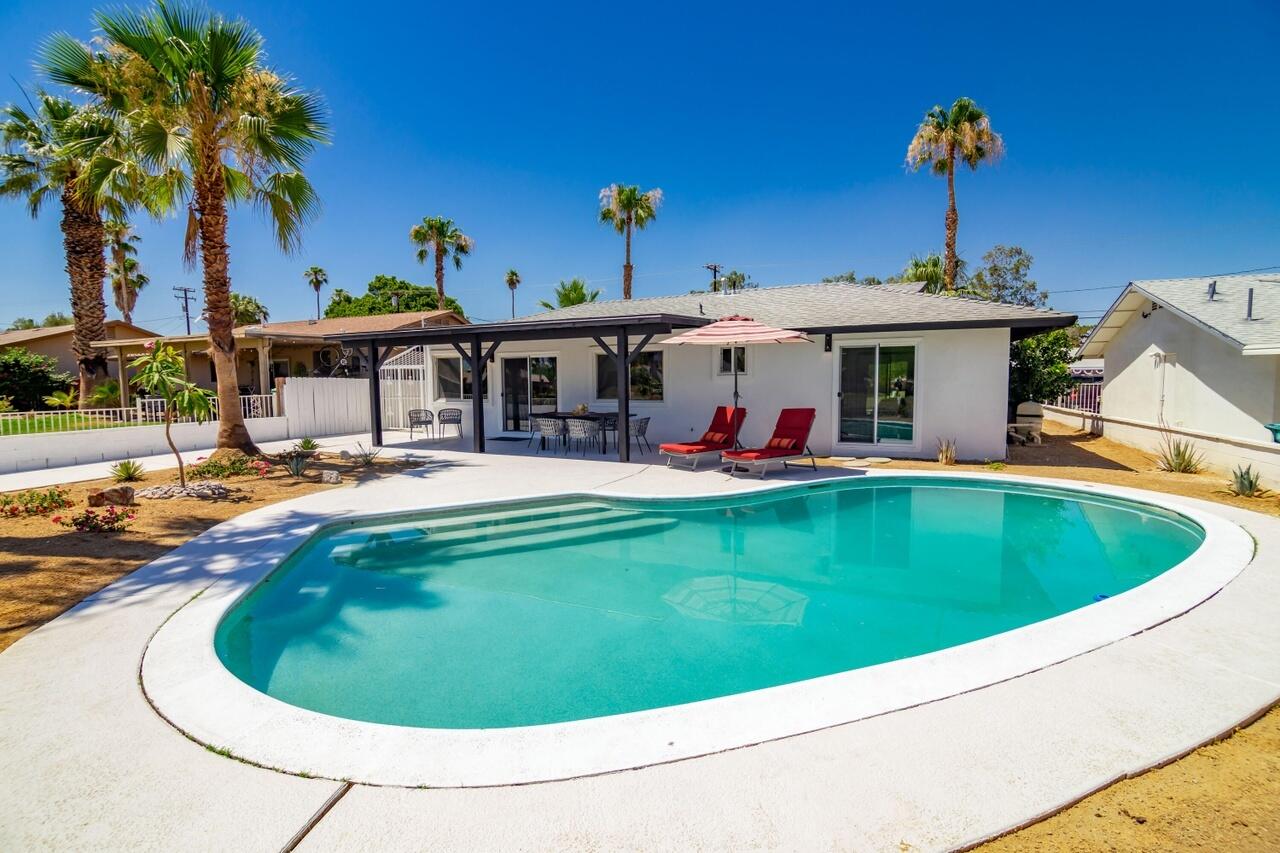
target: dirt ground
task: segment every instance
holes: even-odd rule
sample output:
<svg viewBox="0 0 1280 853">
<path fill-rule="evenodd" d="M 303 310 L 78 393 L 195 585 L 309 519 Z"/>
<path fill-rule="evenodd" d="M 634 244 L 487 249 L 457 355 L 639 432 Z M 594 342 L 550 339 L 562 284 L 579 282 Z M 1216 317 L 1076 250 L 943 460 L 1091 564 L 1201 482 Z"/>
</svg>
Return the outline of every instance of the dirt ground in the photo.
<svg viewBox="0 0 1280 853">
<path fill-rule="evenodd" d="M 992 853 L 1011 851 L 1245 851 L 1280 850 L 1280 709 L 1275 709 L 1225 740 L 1199 749 L 1175 763 L 1112 786 L 1046 820 L 977 848 Z M 325 455 L 303 481 L 293 480 L 277 466 L 267 478 L 247 477 L 225 481 L 238 491 L 227 501 L 178 500 L 141 502 L 136 524 L 126 533 L 109 534 L 113 547 L 104 549 L 102 535 L 79 533 L 56 526 L 46 517 L 0 519 L 0 651 L 94 592 L 217 523 L 254 508 L 331 487 L 319 484 L 320 468 L 341 469 L 345 482 L 388 475 L 402 469 L 396 463 L 380 459 L 372 469 L 357 469 L 350 463 Z M 1007 465 L 958 464 L 952 470 L 993 471 L 1115 484 L 1215 501 L 1280 516 L 1280 496 L 1248 499 L 1229 496 L 1223 476 L 1160 473 L 1151 457 L 1134 449 L 1050 423 L 1044 446 L 1012 447 Z M 67 487 L 80 509 L 88 492 L 108 483 L 100 481 Z M 894 461 L 883 468 L 947 470 L 934 462 Z M 174 471 L 148 474 L 140 486 L 174 481 Z"/>
<path fill-rule="evenodd" d="M 1249 726 L 1222 741 L 1201 748 L 1170 765 L 1118 783 L 1041 822 L 976 848 L 984 853 L 1013 853 L 1022 851 L 1147 853 L 1179 853 L 1183 851 L 1280 851 L 1280 705 Z M 949 470 L 983 471 L 1090 481 L 1138 488 L 1214 501 L 1280 517 L 1280 495 L 1244 499 L 1227 493 L 1225 476 L 1214 474 L 1175 474 L 1159 471 L 1153 457 L 1135 449 L 1049 422 L 1044 446 L 1012 447 L 1006 465 L 958 464 Z M 948 470 L 934 461 L 894 461 L 878 468 Z"/>
<path fill-rule="evenodd" d="M 87 494 L 114 483 L 105 479 L 65 486 L 75 506 L 43 516 L 0 518 L 0 651 L 95 592 L 218 523 L 255 508 L 325 489 L 341 488 L 319 483 L 321 469 L 340 470 L 345 483 L 388 475 L 404 468 L 396 461 L 377 459 L 369 469 L 330 454 L 321 454 L 301 480 L 295 480 L 277 464 L 265 479 L 254 475 L 223 480 L 233 494 L 226 500 L 173 499 L 163 500 L 138 499 L 136 522 L 125 532 L 104 534 L 84 533 L 61 527 L 50 520 L 53 515 L 66 516 L 84 509 Z M 145 473 L 142 481 L 129 484 L 136 488 L 177 482 L 176 469 Z"/>
</svg>

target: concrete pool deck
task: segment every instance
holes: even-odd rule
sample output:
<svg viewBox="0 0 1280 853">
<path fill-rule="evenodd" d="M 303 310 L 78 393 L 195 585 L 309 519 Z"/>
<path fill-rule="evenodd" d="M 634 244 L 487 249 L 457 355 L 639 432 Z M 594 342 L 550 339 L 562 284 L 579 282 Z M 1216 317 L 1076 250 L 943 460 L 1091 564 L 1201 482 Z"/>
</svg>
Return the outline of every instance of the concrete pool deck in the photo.
<svg viewBox="0 0 1280 853">
<path fill-rule="evenodd" d="M 0 845 L 14 850 L 95 846 L 140 849 L 279 849 L 337 792 L 344 795 L 308 832 L 298 849 L 685 849 L 855 847 L 863 849 L 949 849 L 1004 831 L 1122 777 L 1172 758 L 1224 732 L 1280 697 L 1280 521 L 1227 507 L 1161 496 L 1159 502 L 1209 511 L 1244 526 L 1258 541 L 1258 558 L 1218 594 L 1178 619 L 1046 669 L 941 701 L 765 744 L 634 771 L 545 784 L 478 789 L 424 790 L 356 785 L 286 775 L 223 758 L 186 739 L 153 712 L 139 688 L 138 670 L 146 643 L 168 617 L 236 564 L 231 555 L 272 549 L 275 530 L 295 528 L 355 500 L 363 507 L 393 510 L 407 501 L 440 504 L 579 489 L 638 494 L 754 490 L 760 482 L 732 479 L 713 471 L 685 472 L 572 458 L 484 456 L 419 447 L 432 461 L 422 472 L 278 504 L 226 522 L 109 587 L 0 654 L 0 760 Z M 794 471 L 764 485 L 816 476 Z"/>
</svg>

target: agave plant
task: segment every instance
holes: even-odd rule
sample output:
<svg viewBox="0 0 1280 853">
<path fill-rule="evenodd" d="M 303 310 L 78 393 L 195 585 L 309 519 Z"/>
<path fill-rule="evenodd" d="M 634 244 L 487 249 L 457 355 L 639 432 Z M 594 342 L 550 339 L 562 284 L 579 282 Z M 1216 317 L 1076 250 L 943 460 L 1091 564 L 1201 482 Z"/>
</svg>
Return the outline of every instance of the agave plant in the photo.
<svg viewBox="0 0 1280 853">
<path fill-rule="evenodd" d="M 1191 441 L 1166 435 L 1162 440 L 1157 453 L 1157 462 L 1160 469 L 1167 472 L 1176 473 L 1199 473 L 1203 467 L 1203 457 Z"/>
<path fill-rule="evenodd" d="M 956 461 L 956 455 L 957 441 L 953 438 L 946 439 L 942 438 L 938 438 L 937 442 L 938 446 L 937 458 L 939 463 L 943 465 L 955 465 Z"/>
<path fill-rule="evenodd" d="M 138 461 L 129 459 L 125 459 L 113 465 L 110 470 L 111 477 L 116 482 L 122 483 L 127 482 L 133 482 L 141 480 L 144 472 L 144 467 L 142 463 Z"/>
<path fill-rule="evenodd" d="M 1260 473 L 1254 471 L 1251 465 L 1237 466 L 1232 472 L 1231 479 L 1228 489 L 1231 494 L 1241 497 L 1254 498 L 1263 497 L 1269 494 L 1268 490 L 1262 487 Z"/>
</svg>

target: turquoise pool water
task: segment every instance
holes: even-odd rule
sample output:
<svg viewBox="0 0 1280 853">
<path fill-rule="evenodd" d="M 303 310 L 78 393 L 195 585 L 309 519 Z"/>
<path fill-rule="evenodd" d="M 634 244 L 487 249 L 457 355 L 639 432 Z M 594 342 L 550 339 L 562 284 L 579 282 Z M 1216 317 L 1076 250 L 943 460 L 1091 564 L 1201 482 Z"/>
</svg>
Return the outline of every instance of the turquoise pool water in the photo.
<svg viewBox="0 0 1280 853">
<path fill-rule="evenodd" d="M 505 727 L 566 721 L 678 704 L 792 682 L 934 651 L 1030 624 L 1129 590 L 1181 562 L 1204 540 L 1201 528 L 1179 515 L 1138 504 L 1048 489 L 958 480 L 868 477 L 753 496 L 675 501 L 562 500 L 420 515 L 326 529 L 315 536 L 228 613 L 216 635 L 216 651 L 231 673 L 281 701 L 339 717 L 403 725 L 454 728 Z"/>
</svg>

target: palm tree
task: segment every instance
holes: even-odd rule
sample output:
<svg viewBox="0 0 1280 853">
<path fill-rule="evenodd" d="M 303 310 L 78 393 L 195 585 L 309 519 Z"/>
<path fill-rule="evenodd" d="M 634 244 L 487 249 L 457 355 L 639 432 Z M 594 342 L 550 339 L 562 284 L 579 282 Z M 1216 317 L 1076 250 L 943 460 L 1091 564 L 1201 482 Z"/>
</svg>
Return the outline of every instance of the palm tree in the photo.
<svg viewBox="0 0 1280 853">
<path fill-rule="evenodd" d="M 971 100 L 963 97 L 957 99 L 949 110 L 936 105 L 926 114 L 909 146 L 906 158 L 908 167 L 915 170 L 930 164 L 935 173 L 947 176 L 948 206 L 945 218 L 946 239 L 943 285 L 948 292 L 955 289 L 957 278 L 957 250 L 958 214 L 955 201 L 954 178 L 957 158 L 975 171 L 980 164 L 994 162 L 1003 155 L 1003 143 L 999 134 L 992 130 L 987 114 Z"/>
<path fill-rule="evenodd" d="M 322 287 L 328 283 L 328 278 L 325 270 L 317 266 L 311 266 L 304 272 L 304 276 L 315 292 L 316 298 L 317 321 L 321 316 L 320 292 Z"/>
<path fill-rule="evenodd" d="M 731 293 L 741 289 L 755 286 L 750 279 L 750 275 L 736 270 L 732 270 L 721 277 L 713 281 L 711 286 L 712 292 L 719 292 L 723 290 Z"/>
<path fill-rule="evenodd" d="M 562 280 L 555 289 L 556 305 L 544 300 L 540 300 L 539 305 L 548 310 L 553 310 L 596 301 L 602 292 L 597 289 L 588 290 L 585 281 L 579 277 L 566 282 Z"/>
<path fill-rule="evenodd" d="M 121 314 L 125 322 L 132 323 L 132 313 L 137 301 L 139 291 L 149 284 L 149 277 L 141 272 L 140 264 L 136 258 L 137 243 L 141 238 L 136 235 L 127 221 L 119 219 L 112 219 L 104 223 L 105 238 L 109 256 L 106 271 L 111 281 L 114 304 Z"/>
<path fill-rule="evenodd" d="M 519 273 L 514 269 L 509 269 L 506 275 L 505 280 L 511 294 L 512 318 L 516 317 L 515 300 L 515 293 L 521 281 Z"/>
<path fill-rule="evenodd" d="M 268 322 L 269 312 L 259 300 L 251 296 L 233 292 L 228 295 L 235 326 L 250 325 Z"/>
<path fill-rule="evenodd" d="M 625 250 L 623 272 L 623 300 L 632 299 L 632 286 L 633 268 L 631 262 L 631 247 L 633 230 L 643 230 L 655 217 L 663 198 L 661 189 L 653 189 L 642 193 L 638 186 L 613 184 L 600 191 L 599 197 L 601 206 L 599 217 L 600 223 L 611 223 L 619 234 L 625 235 Z"/>
<path fill-rule="evenodd" d="M 109 113 L 94 106 L 79 106 L 68 99 L 40 92 L 30 111 L 11 104 L 0 110 L 0 135 L 5 151 L 0 157 L 0 196 L 23 198 L 33 219 L 51 197 L 61 199 L 61 228 L 70 286 L 74 328 L 72 346 L 80 369 L 77 396 L 83 406 L 88 406 L 97 372 L 107 373 L 105 357 L 90 344 L 105 337 L 106 310 L 103 285 L 106 272 L 103 212 L 122 213 L 124 206 L 120 173 L 102 165 L 126 162 L 117 158 L 129 146 L 122 129 Z M 92 173 L 101 177 L 101 198 L 86 190 L 86 177 Z"/>
<path fill-rule="evenodd" d="M 452 219 L 441 217 L 424 217 L 421 223 L 414 225 L 411 229 L 409 235 L 411 242 L 419 247 L 416 256 L 419 263 L 425 264 L 428 257 L 434 255 L 435 263 L 435 280 L 439 304 L 443 306 L 445 297 L 444 280 L 444 263 L 446 258 L 452 255 L 455 270 L 461 270 L 463 257 L 469 255 L 474 246 L 474 241 L 458 229 Z"/>
<path fill-rule="evenodd" d="M 164 176 L 152 191 L 153 200 L 172 207 L 185 206 L 188 214 L 184 258 L 191 267 L 200 258 L 212 361 L 216 371 L 219 418 L 217 446 L 257 454 L 242 417 L 238 394 L 227 228 L 229 202 L 252 201 L 269 216 L 278 245 L 286 252 L 297 250 L 304 225 L 318 212 L 318 197 L 301 170 L 308 154 L 329 137 L 320 100 L 265 65 L 263 37 L 245 21 L 228 19 L 199 7 L 159 1 L 146 11 L 113 8 L 94 15 L 106 47 L 101 52 L 64 34 L 52 36 L 43 47 L 41 66 L 50 79 L 97 96 L 104 104 L 130 117 L 142 162 Z"/>
<path fill-rule="evenodd" d="M 943 256 L 935 251 L 922 256 L 913 254 L 901 274 L 892 280 L 904 282 L 923 282 L 927 293 L 945 292 L 945 262 Z M 966 276 L 966 263 L 961 257 L 956 260 L 956 275 L 958 283 L 963 283 Z"/>
</svg>

